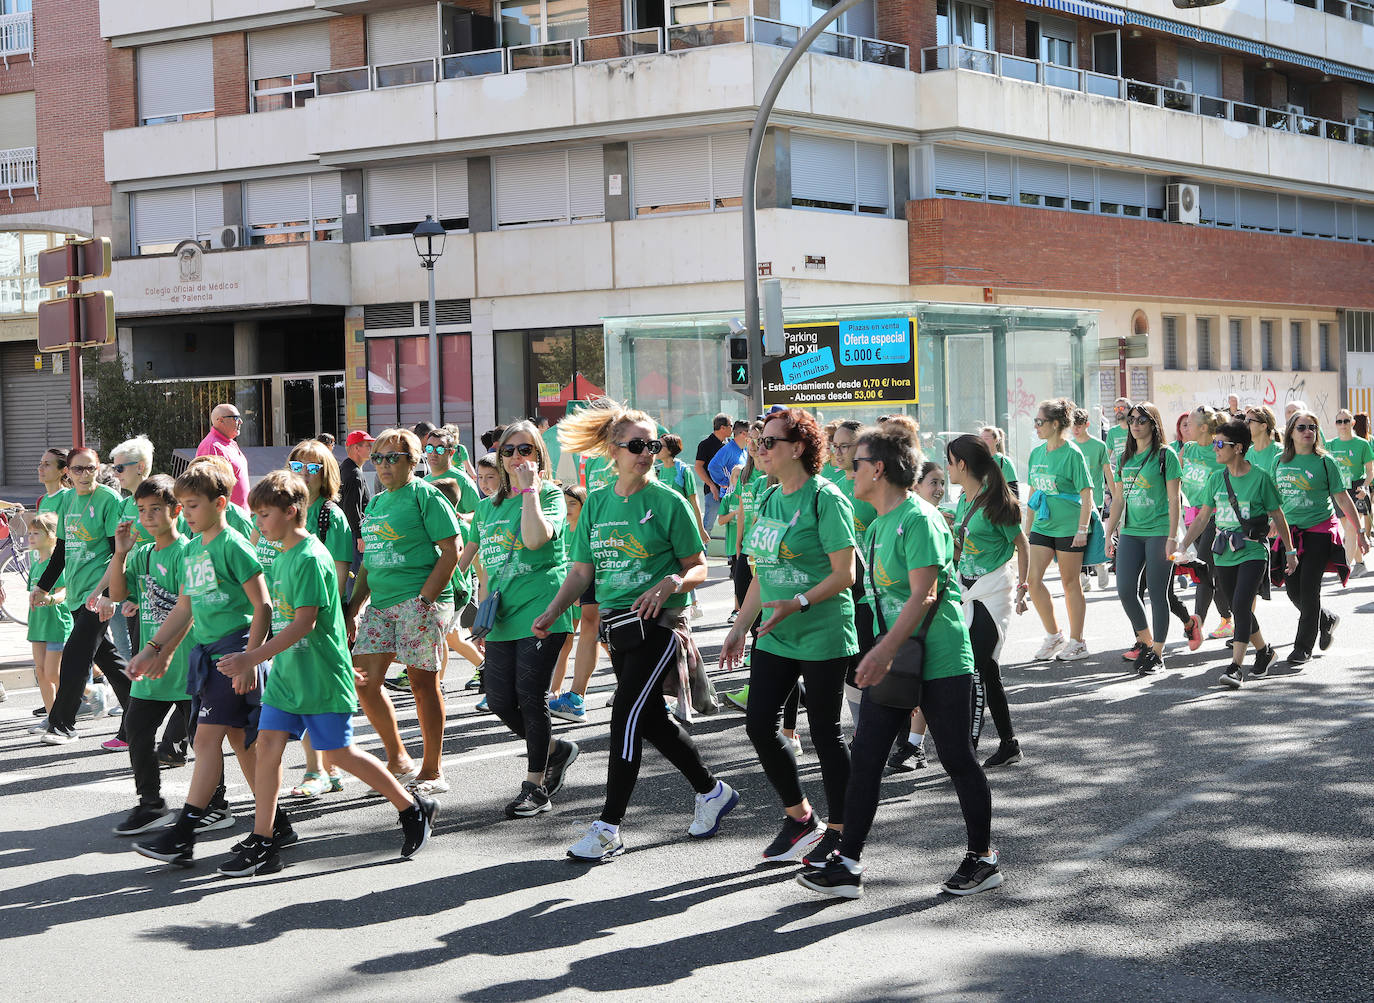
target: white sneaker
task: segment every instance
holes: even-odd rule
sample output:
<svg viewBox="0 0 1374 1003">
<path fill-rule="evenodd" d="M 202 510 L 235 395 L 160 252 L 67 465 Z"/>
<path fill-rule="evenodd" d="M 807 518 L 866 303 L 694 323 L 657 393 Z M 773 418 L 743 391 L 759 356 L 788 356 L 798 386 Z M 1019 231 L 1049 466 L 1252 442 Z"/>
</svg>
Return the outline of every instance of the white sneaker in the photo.
<svg viewBox="0 0 1374 1003">
<path fill-rule="evenodd" d="M 1044 641 L 1041 646 L 1033 656 L 1033 660 L 1037 661 L 1053 659 L 1056 654 L 1067 642 L 1061 631 L 1053 635 L 1046 635 Z"/>
<path fill-rule="evenodd" d="M 720 820 L 739 803 L 739 793 L 722 781 L 718 792 L 696 795 L 693 821 L 688 830 L 688 835 L 697 838 L 705 838 L 715 835 L 720 826 Z"/>
<path fill-rule="evenodd" d="M 624 845 L 619 833 L 611 831 L 598 821 L 589 826 L 583 838 L 567 850 L 567 856 L 574 859 L 593 862 L 605 861 L 624 852 Z"/>
<path fill-rule="evenodd" d="M 28 730 L 28 734 L 35 735 L 40 735 L 46 732 L 49 727 L 48 719 L 46 716 Z"/>
<path fill-rule="evenodd" d="M 1080 573 L 1080 585 L 1083 592 L 1087 592 L 1091 591 L 1092 579 L 1090 575 L 1085 571 Z"/>
<path fill-rule="evenodd" d="M 1085 643 L 1080 640 L 1072 640 L 1067 642 L 1055 656 L 1057 660 L 1067 661 L 1080 660 L 1088 657 L 1089 651 Z"/>
<path fill-rule="evenodd" d="M 787 740 L 791 747 L 794 757 L 801 758 L 804 754 L 804 750 L 800 739 L 795 735 Z"/>
<path fill-rule="evenodd" d="M 1097 582 L 1099 589 L 1104 590 L 1108 588 L 1110 576 L 1109 567 L 1108 563 L 1103 563 L 1096 566 Z"/>
</svg>

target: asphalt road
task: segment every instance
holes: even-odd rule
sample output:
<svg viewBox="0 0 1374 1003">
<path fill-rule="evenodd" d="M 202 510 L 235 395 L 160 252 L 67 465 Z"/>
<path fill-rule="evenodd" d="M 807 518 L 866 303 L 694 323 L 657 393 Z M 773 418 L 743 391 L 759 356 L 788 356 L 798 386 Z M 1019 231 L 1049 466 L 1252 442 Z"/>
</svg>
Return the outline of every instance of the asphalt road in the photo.
<svg viewBox="0 0 1374 1003">
<path fill-rule="evenodd" d="M 710 763 L 743 795 L 717 839 L 688 841 L 692 791 L 650 751 L 624 830 L 628 853 L 590 869 L 563 857 L 599 808 L 606 763 L 609 673 L 596 676 L 588 724 L 559 727 L 584 747 L 552 814 L 509 823 L 500 812 L 523 774 L 518 744 L 465 693 L 451 698 L 446 758 L 453 783 L 434 842 L 410 863 L 396 859 L 400 838 L 391 809 L 354 783 L 295 814 L 302 838 L 279 875 L 243 880 L 220 878 L 212 868 L 249 826 L 247 792 L 234 764 L 228 768 L 240 824 L 201 841 L 195 870 L 153 867 L 109 831 L 135 801 L 126 758 L 99 749 L 116 724 L 96 721 L 74 747 L 44 748 L 25 733 L 37 692 L 15 690 L 0 708 L 0 983 L 9 998 L 104 999 L 135 993 L 159 999 L 413 996 L 483 1001 L 603 996 L 720 999 L 1227 999 L 1365 1000 L 1374 995 L 1374 766 L 1374 673 L 1369 663 L 1374 576 L 1354 581 L 1330 603 L 1345 618 L 1333 648 L 1296 675 L 1280 663 L 1272 678 L 1234 693 L 1215 683 L 1227 656 L 1216 640 L 1193 652 L 1173 640 L 1162 675 L 1139 680 L 1118 657 L 1129 632 L 1114 594 L 1089 594 L 1088 662 L 1029 665 L 1041 632 L 1031 613 L 1014 626 L 1005 675 L 1026 762 L 993 773 L 994 831 L 1007 881 L 1001 889 L 960 901 L 934 894 L 961 856 L 965 837 L 953 792 L 939 767 L 888 779 L 865 861 L 867 894 L 856 902 L 826 901 L 794 884 L 794 867 L 758 863 L 781 814 L 734 711 L 699 720 L 693 729 Z M 709 656 L 719 648 L 729 589 L 714 568 L 699 639 Z M 1285 600 L 1261 605 L 1262 621 L 1284 655 L 1297 618 Z M 169 798 L 179 804 L 190 775 L 188 767 L 162 774 Z M 814 758 L 802 760 L 808 793 L 824 801 Z M 416 752 L 413 705 L 399 704 Z"/>
</svg>

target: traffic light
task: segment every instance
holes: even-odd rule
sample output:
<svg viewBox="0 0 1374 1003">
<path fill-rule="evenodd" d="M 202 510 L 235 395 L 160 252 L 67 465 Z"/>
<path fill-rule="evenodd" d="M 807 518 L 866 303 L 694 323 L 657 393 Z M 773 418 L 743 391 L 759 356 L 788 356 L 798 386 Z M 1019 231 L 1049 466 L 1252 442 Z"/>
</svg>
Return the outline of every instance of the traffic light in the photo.
<svg viewBox="0 0 1374 1003">
<path fill-rule="evenodd" d="M 729 385 L 732 390 L 747 396 L 752 394 L 751 364 L 749 349 L 749 340 L 747 334 L 732 334 L 728 337 L 729 375 Z"/>
</svg>

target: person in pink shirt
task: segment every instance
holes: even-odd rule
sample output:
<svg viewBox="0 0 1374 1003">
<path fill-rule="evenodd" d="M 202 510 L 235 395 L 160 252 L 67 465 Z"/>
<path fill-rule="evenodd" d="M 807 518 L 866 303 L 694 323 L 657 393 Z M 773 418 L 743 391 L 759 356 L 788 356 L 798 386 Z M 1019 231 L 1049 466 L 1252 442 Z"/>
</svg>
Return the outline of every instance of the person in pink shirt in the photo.
<svg viewBox="0 0 1374 1003">
<path fill-rule="evenodd" d="M 217 405 L 212 411 L 212 428 L 209 434 L 202 440 L 197 449 L 197 456 L 216 455 L 224 457 L 233 466 L 237 480 L 230 496 L 231 502 L 246 510 L 249 490 L 249 478 L 246 458 L 236 441 L 242 429 L 243 420 L 236 406 L 227 403 Z"/>
</svg>

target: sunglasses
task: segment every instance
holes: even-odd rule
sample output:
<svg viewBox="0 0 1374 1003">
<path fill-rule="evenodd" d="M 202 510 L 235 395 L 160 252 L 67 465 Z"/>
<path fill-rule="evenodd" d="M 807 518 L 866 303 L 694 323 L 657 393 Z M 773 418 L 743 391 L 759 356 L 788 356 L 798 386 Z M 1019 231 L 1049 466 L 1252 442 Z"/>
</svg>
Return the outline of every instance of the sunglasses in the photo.
<svg viewBox="0 0 1374 1003">
<path fill-rule="evenodd" d="M 423 450 L 427 454 L 433 454 L 443 456 L 450 452 L 452 447 L 444 446 L 426 445 Z"/>
<path fill-rule="evenodd" d="M 304 472 L 308 475 L 312 476 L 318 474 L 322 471 L 324 464 L 316 462 L 289 461 L 289 467 L 292 472 L 298 474 Z"/>
<path fill-rule="evenodd" d="M 1353 424 L 1353 419 L 1341 419 L 1337 418 L 1335 421 L 1335 424 L 1340 425 L 1346 425 Z"/>
<path fill-rule="evenodd" d="M 72 465 L 67 468 L 69 472 L 77 474 L 88 474 L 95 473 L 98 467 L 90 465 Z"/>
<path fill-rule="evenodd" d="M 1257 416 L 1247 416 L 1246 421 L 1250 423 L 1267 424 L 1264 418 Z"/>
<path fill-rule="evenodd" d="M 856 455 L 853 459 L 853 463 L 856 465 L 863 463 L 874 463 L 878 462 L 876 459 L 870 456 L 860 456 Z"/>
<path fill-rule="evenodd" d="M 535 452 L 535 447 L 531 444 L 527 443 L 517 444 L 508 444 L 501 447 L 500 451 L 500 455 L 507 458 L 514 456 L 517 452 L 522 457 L 531 457 Z M 642 452 L 642 447 L 639 449 L 635 449 L 631 446 L 631 451 L 637 453 Z M 651 452 L 657 453 L 659 449 L 651 449 Z M 643 442 L 643 440 L 632 440 L 635 442 Z M 657 445 L 661 448 L 661 441 Z"/>
<path fill-rule="evenodd" d="M 854 448 L 856 444 L 852 442 L 847 443 L 832 443 L 831 448 L 833 452 L 844 452 Z"/>
<path fill-rule="evenodd" d="M 795 442 L 800 441 L 793 437 L 765 436 L 759 439 L 759 444 L 760 448 L 770 451 L 779 443 L 784 442 Z"/>
<path fill-rule="evenodd" d="M 238 425 L 243 425 L 243 418 L 238 415 L 225 415 L 219 420 L 231 420 Z"/>
<path fill-rule="evenodd" d="M 1295 432 L 1316 432 L 1319 430 L 1317 424 L 1301 423 L 1293 426 Z"/>
<path fill-rule="evenodd" d="M 623 442 L 615 442 L 616 446 L 626 449 L 633 455 L 640 455 L 647 450 L 652 455 L 657 455 L 663 448 L 663 442 L 657 439 L 647 440 L 640 438 L 636 438 Z"/>
<path fill-rule="evenodd" d="M 137 466 L 137 463 L 126 463 L 114 464 L 111 469 L 117 474 L 121 474 L 125 469 Z"/>
<path fill-rule="evenodd" d="M 1236 443 L 1228 440 L 1220 439 L 1214 439 L 1212 445 L 1215 451 L 1227 447 L 1232 447 L 1236 445 Z"/>
<path fill-rule="evenodd" d="M 403 461 L 410 461 L 409 453 L 397 452 L 377 453 L 375 452 L 371 454 L 371 459 L 374 465 L 386 464 L 387 465 L 394 465 Z"/>
<path fill-rule="evenodd" d="M 1142 425 L 1153 425 L 1155 421 L 1147 414 L 1133 414 L 1128 419 L 1129 424 Z"/>
</svg>

